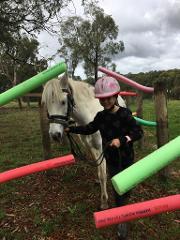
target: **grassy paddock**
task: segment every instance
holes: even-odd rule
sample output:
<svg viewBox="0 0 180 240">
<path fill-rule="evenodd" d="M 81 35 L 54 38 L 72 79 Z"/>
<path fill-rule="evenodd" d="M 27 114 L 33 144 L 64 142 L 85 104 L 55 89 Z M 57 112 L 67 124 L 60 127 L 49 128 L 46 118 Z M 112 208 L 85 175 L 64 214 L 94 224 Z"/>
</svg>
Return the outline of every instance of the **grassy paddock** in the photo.
<svg viewBox="0 0 180 240">
<path fill-rule="evenodd" d="M 73 240 L 89 240 L 116 239 L 116 226 L 98 230 L 94 227 L 93 216 L 93 212 L 96 211 L 100 201 L 99 186 L 95 183 L 96 175 L 95 169 L 81 162 L 79 162 L 74 165 L 49 171 L 45 173 L 38 173 L 5 183 L 0 185 L 0 239 L 12 240 L 10 239 L 24 240 L 37 239 L 58 240 L 62 239 Z M 0 172 L 17 167 L 29 164 L 43 160 L 39 116 L 37 104 L 31 104 L 31 108 L 24 107 L 22 110 L 18 109 L 16 103 L 12 103 L 0 108 Z M 171 213 L 165 213 L 148 218 L 135 221 L 130 224 L 131 229 L 129 239 L 134 240 L 148 239 L 174 240 L 178 239 L 180 235 L 179 228 L 178 211 Z M 179 161 L 177 160 L 170 165 L 171 169 L 171 177 L 165 182 L 160 182 L 157 174 L 137 186 L 132 192 L 130 203 L 138 202 L 166 196 L 178 193 L 179 185 Z M 174 138 L 180 134 L 180 106 L 179 101 L 168 101 L 168 107 L 170 140 Z M 150 127 L 144 127 L 145 137 L 144 146 L 142 150 L 138 149 L 138 144 L 135 145 L 136 155 L 137 160 L 142 158 L 156 149 L 156 133 L 154 128 Z M 144 119 L 152 121 L 155 121 L 153 101 L 144 101 Z M 52 156 L 53 157 L 68 153 L 68 147 L 59 146 L 53 142 L 52 147 L 53 151 Z M 112 191 L 110 181 L 108 181 L 108 187 L 110 195 L 110 204 L 112 204 Z M 135 106 L 133 103 L 130 107 L 135 112 Z"/>
</svg>

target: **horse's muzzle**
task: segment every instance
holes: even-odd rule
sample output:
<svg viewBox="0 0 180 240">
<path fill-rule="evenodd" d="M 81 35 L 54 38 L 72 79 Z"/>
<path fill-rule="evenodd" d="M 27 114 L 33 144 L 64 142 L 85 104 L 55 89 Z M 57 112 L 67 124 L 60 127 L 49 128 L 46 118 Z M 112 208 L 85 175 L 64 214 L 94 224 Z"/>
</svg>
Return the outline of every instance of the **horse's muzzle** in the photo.
<svg viewBox="0 0 180 240">
<path fill-rule="evenodd" d="M 60 142 L 62 138 L 62 136 L 60 132 L 56 132 L 56 133 L 51 134 L 52 139 L 55 141 Z"/>
</svg>

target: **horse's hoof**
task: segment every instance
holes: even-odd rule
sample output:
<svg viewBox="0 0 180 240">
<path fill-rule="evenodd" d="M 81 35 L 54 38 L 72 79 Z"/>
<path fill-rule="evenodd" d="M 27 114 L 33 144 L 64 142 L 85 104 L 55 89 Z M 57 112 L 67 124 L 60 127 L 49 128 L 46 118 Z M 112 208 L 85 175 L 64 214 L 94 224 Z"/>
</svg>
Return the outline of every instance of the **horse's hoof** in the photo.
<svg viewBox="0 0 180 240">
<path fill-rule="evenodd" d="M 99 206 L 98 210 L 101 211 L 109 209 L 109 206 L 107 205 L 102 205 L 104 206 Z"/>
<path fill-rule="evenodd" d="M 122 224 L 118 224 L 117 229 L 118 227 L 117 231 L 118 229 L 117 233 L 118 237 L 119 240 L 126 240 L 127 238 L 128 232 L 128 228 L 127 223 L 120 223 Z"/>
</svg>

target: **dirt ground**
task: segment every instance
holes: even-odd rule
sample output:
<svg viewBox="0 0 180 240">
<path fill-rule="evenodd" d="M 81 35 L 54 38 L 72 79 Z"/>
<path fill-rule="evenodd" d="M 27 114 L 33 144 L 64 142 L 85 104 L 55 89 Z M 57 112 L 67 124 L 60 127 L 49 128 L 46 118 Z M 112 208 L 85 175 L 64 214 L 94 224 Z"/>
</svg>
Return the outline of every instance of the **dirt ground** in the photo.
<svg viewBox="0 0 180 240">
<path fill-rule="evenodd" d="M 38 173 L 6 184 L 8 197 L 0 202 L 4 205 L 5 216 L 0 218 L 1 237 L 4 229 L 5 236 L 1 238 L 2 240 L 17 239 L 23 239 L 30 240 L 34 239 L 41 240 L 59 240 L 63 239 L 70 240 L 103 240 L 101 239 L 113 240 L 117 239 L 116 230 L 116 226 L 112 226 L 105 228 L 96 230 L 93 217 L 93 212 L 99 211 L 100 197 L 99 185 L 96 181 L 96 170 L 79 162 L 77 164 L 60 169 L 51 170 L 43 173 Z M 131 240 L 135 239 L 139 240 L 144 239 L 161 239 L 176 240 L 176 238 L 168 238 L 169 234 L 169 228 L 176 229 L 179 223 L 178 218 L 178 212 L 173 213 L 166 213 L 146 219 L 142 219 L 129 223 L 129 234 L 128 239 Z M 167 195 L 162 189 L 158 192 L 155 186 L 149 185 L 145 183 L 133 190 L 131 194 L 130 203 L 152 199 L 154 195 L 162 197 Z M 109 180 L 108 186 L 110 197 L 109 201 L 111 206 L 113 205 L 112 191 Z M 11 187 L 11 192 L 7 189 Z"/>
</svg>

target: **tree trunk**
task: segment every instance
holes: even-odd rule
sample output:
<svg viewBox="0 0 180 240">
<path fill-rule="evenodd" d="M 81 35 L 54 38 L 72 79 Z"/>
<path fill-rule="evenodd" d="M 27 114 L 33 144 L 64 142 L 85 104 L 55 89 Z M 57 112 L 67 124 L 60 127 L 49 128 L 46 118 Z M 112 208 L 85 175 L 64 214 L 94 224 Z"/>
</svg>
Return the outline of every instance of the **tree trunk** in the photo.
<svg viewBox="0 0 180 240">
<path fill-rule="evenodd" d="M 14 76 L 13 83 L 13 87 L 17 85 L 17 76 L 16 67 L 14 67 Z M 20 109 L 22 109 L 22 100 L 23 99 L 19 98 L 17 100 L 19 108 Z"/>
<path fill-rule="evenodd" d="M 22 106 L 22 100 L 23 99 L 19 98 L 16 100 L 18 101 L 19 109 L 23 110 L 22 109 L 23 107 Z"/>
<path fill-rule="evenodd" d="M 96 49 L 96 53 L 95 62 L 94 68 L 95 80 L 95 84 L 98 79 L 98 49 Z"/>
<path fill-rule="evenodd" d="M 27 102 L 27 106 L 30 107 L 30 97 L 28 97 L 26 98 Z"/>
</svg>

